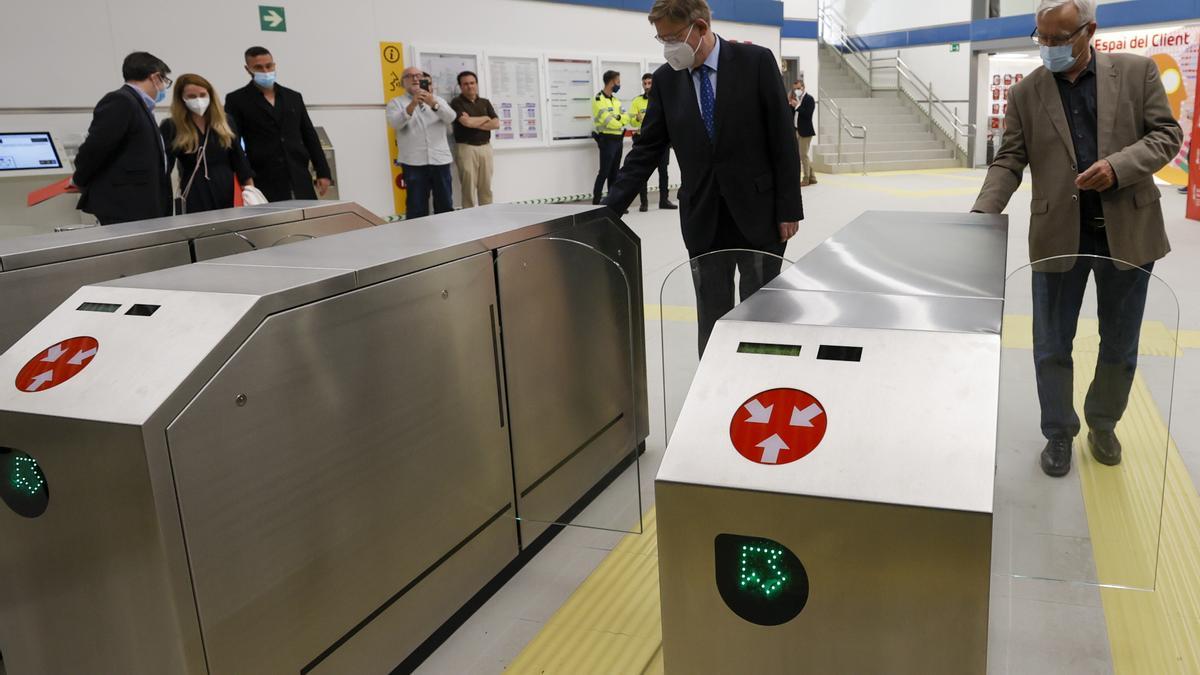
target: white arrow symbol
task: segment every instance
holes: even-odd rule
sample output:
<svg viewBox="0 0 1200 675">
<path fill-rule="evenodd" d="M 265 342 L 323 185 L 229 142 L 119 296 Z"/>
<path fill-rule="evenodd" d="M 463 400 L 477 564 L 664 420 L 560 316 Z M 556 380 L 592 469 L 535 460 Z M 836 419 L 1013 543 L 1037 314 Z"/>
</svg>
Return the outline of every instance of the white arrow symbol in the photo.
<svg viewBox="0 0 1200 675">
<path fill-rule="evenodd" d="M 53 371 L 47 371 L 35 377 L 30 385 L 26 389 L 27 392 L 35 392 L 48 382 L 53 380 Z"/>
<path fill-rule="evenodd" d="M 60 357 L 65 354 L 68 350 L 60 344 L 56 344 L 48 350 L 48 355 L 42 359 L 42 362 L 52 363 L 57 362 Z"/>
<path fill-rule="evenodd" d="M 765 424 L 769 423 L 773 409 L 773 405 L 764 407 L 756 398 L 744 406 L 746 410 L 750 413 L 750 417 L 745 421 L 748 423 Z"/>
<path fill-rule="evenodd" d="M 815 403 L 802 410 L 794 407 L 790 423 L 791 426 L 802 427 L 813 427 L 812 420 L 816 417 L 821 415 L 824 411 Z"/>
<path fill-rule="evenodd" d="M 263 15 L 262 19 L 269 24 L 273 28 L 277 27 L 283 21 L 283 17 L 279 15 L 273 8 Z"/>
<path fill-rule="evenodd" d="M 780 451 L 784 449 L 789 449 L 789 447 L 785 442 L 777 433 L 757 445 L 757 447 L 763 448 L 763 454 L 761 460 L 762 463 L 772 464 L 777 463 Z"/>
<path fill-rule="evenodd" d="M 89 359 L 97 353 L 97 348 L 93 348 L 89 350 L 77 352 L 68 362 L 69 365 L 81 365 L 84 361 Z"/>
</svg>

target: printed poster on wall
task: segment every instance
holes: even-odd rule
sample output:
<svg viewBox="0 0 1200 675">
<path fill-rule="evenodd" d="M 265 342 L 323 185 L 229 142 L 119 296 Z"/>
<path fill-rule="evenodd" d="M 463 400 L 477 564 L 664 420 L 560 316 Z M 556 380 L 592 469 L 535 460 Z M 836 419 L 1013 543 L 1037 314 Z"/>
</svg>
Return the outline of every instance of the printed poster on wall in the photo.
<svg viewBox="0 0 1200 675">
<path fill-rule="evenodd" d="M 456 81 L 458 74 L 465 71 L 478 73 L 478 56 L 474 54 L 426 52 L 418 52 L 418 64 L 423 70 L 431 75 L 434 93 L 449 102 L 461 92 Z"/>
<path fill-rule="evenodd" d="M 539 62 L 537 57 L 506 57 L 489 55 L 489 97 L 500 119 L 500 127 L 493 134 L 497 142 L 515 141 L 536 142 L 542 139 L 542 115 L 541 111 L 542 89 Z"/>
<path fill-rule="evenodd" d="M 1197 97 L 1197 60 L 1200 47 L 1200 24 L 1128 31 L 1098 33 L 1095 42 L 1097 51 L 1141 54 L 1150 58 L 1157 64 L 1172 112 L 1185 131 L 1185 139 L 1181 151 L 1171 163 L 1156 175 L 1161 179 L 1176 185 L 1188 185 L 1189 154 L 1194 111 L 1192 103 Z"/>
<path fill-rule="evenodd" d="M 547 63 L 550 95 L 552 140 L 590 139 L 593 129 L 591 110 L 591 101 L 596 89 L 593 80 L 593 62 L 589 59 L 574 59 L 548 58 Z"/>
</svg>

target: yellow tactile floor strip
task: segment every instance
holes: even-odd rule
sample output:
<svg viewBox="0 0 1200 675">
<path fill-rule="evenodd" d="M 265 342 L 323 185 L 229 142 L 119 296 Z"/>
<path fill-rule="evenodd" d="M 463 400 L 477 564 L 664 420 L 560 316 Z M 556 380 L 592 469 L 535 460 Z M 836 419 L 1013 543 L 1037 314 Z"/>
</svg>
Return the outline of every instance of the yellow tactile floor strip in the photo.
<svg viewBox="0 0 1200 675">
<path fill-rule="evenodd" d="M 551 618 L 540 632 L 508 667 L 509 672 L 525 674 L 602 675 L 656 675 L 662 673 L 661 630 L 657 560 L 655 511 L 651 509 L 644 519 L 644 534 L 625 536 L 600 565 Z"/>
<path fill-rule="evenodd" d="M 1101 592 L 1115 672 L 1119 675 L 1200 674 L 1200 498 L 1144 380 L 1138 375 L 1119 432 L 1129 450 L 1120 469 L 1114 471 L 1087 458 L 1083 435 L 1075 448 L 1100 581 L 1135 584 L 1152 576 L 1151 552 L 1159 545 L 1156 591 L 1150 592 L 1104 588 Z M 645 534 L 626 536 L 509 666 L 508 672 L 544 675 L 660 675 L 663 671 L 658 586 L 655 513 L 652 509 L 644 519 Z M 1076 359 L 1076 392 L 1079 408 L 1095 365 L 1095 328 L 1081 321 Z M 1166 326 L 1147 325 L 1143 331 L 1143 353 L 1166 356 L 1177 352 Z M 1030 349 L 1029 332 L 1017 324 L 1006 324 L 1005 347 Z M 1180 333 L 1180 347 L 1200 348 L 1200 332 Z M 1163 448 L 1163 452 L 1132 452 L 1134 448 Z M 1006 317 L 1006 321 L 1028 322 L 1028 317 Z M 1156 536 L 1161 503 L 1161 538 Z"/>
</svg>

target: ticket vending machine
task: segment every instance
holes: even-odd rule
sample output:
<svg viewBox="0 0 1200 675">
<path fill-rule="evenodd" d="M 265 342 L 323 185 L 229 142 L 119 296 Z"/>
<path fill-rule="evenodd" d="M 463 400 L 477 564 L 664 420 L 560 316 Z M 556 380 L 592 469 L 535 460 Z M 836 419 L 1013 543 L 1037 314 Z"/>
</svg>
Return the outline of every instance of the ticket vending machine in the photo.
<svg viewBox="0 0 1200 675">
<path fill-rule="evenodd" d="M 665 667 L 668 673 L 981 673 L 986 670 L 993 489 L 1007 235 L 1007 217 L 992 215 L 870 212 L 853 221 L 716 324 L 656 477 L 656 498 Z"/>
</svg>

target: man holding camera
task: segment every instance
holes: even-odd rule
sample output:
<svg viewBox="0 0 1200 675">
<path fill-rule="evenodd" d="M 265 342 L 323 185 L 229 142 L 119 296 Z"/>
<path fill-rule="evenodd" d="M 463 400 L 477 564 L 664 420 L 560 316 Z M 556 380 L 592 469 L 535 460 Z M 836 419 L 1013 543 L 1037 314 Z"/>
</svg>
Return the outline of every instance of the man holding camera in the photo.
<svg viewBox="0 0 1200 675">
<path fill-rule="evenodd" d="M 430 76 L 417 68 L 407 68 L 401 79 L 407 93 L 388 102 L 386 112 L 388 122 L 396 131 L 398 158 L 407 187 L 406 220 L 429 215 L 429 201 L 432 193 L 435 213 L 453 211 L 451 165 L 451 154 L 447 138 L 450 126 L 455 121 L 456 113 L 444 99 L 434 93 Z"/>
</svg>

